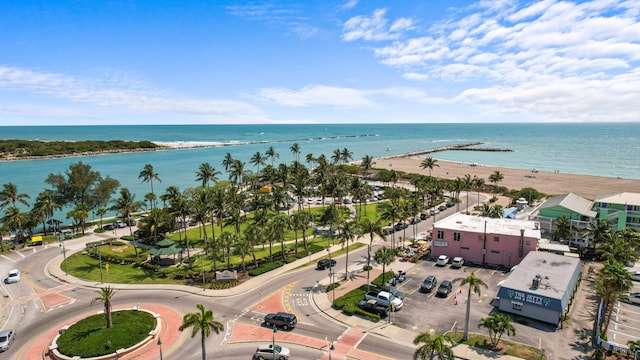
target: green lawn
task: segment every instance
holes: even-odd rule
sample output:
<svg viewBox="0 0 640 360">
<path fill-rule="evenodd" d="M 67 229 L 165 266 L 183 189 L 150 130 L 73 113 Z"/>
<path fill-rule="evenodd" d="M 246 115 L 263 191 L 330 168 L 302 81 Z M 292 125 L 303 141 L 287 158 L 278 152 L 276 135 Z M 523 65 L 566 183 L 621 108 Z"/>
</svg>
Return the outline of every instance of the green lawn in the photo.
<svg viewBox="0 0 640 360">
<path fill-rule="evenodd" d="M 84 359 L 114 353 L 117 349 L 127 348 L 140 342 L 147 337 L 156 325 L 156 320 L 152 315 L 143 311 L 125 310 L 112 312 L 112 328 L 106 328 L 106 322 L 104 314 L 97 314 L 81 320 L 67 329 L 60 337 L 57 342 L 59 351 L 63 354 L 69 356 L 79 356 Z"/>
</svg>

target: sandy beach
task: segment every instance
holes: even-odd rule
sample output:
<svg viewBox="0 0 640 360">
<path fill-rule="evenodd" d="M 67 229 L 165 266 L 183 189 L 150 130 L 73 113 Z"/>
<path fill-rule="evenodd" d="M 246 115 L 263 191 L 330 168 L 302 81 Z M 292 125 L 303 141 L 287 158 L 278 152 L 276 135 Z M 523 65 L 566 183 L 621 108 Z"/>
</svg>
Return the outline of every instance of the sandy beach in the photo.
<svg viewBox="0 0 640 360">
<path fill-rule="evenodd" d="M 445 179 L 454 179 L 458 177 L 463 177 L 467 174 L 483 178 L 486 184 L 492 184 L 488 179 L 490 175 L 496 171 L 500 171 L 505 177 L 498 185 L 514 190 L 518 190 L 527 187 L 531 187 L 549 196 L 566 194 L 570 192 L 588 199 L 592 200 L 598 195 L 623 192 L 640 192 L 640 180 L 570 174 L 558 172 L 548 172 L 540 171 L 534 172 L 530 169 L 523 169 L 507 168 L 445 161 L 433 156 L 437 161 L 437 165 L 431 172 L 432 176 Z M 376 158 L 372 167 L 429 175 L 429 169 L 421 169 L 420 164 L 425 157 L 415 156 L 397 156 L 399 157 Z"/>
</svg>

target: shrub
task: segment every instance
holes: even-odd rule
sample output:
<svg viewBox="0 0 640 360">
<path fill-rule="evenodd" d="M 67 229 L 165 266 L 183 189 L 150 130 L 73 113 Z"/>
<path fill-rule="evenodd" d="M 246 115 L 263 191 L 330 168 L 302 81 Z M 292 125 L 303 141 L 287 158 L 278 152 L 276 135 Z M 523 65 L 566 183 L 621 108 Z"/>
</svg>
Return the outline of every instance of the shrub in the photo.
<svg viewBox="0 0 640 360">
<path fill-rule="evenodd" d="M 285 264 L 281 261 L 272 261 L 274 262 L 269 262 L 265 263 L 254 269 L 249 270 L 249 275 L 252 276 L 257 276 L 277 268 L 282 266 Z"/>
<path fill-rule="evenodd" d="M 359 308 L 356 305 L 355 311 L 355 315 L 358 315 L 376 322 L 380 320 L 382 320 L 381 319 L 380 315 L 371 313 Z"/>
<path fill-rule="evenodd" d="M 335 282 L 333 283 L 328 286 L 327 287 L 326 292 L 328 292 L 340 286 L 342 284 L 338 282 Z"/>
</svg>

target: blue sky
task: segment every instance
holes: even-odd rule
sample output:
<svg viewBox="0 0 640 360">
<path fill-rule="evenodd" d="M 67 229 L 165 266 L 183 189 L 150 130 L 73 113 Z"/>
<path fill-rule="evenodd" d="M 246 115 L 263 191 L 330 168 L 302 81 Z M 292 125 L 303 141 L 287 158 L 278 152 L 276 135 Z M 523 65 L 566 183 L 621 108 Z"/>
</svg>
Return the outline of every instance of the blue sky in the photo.
<svg viewBox="0 0 640 360">
<path fill-rule="evenodd" d="M 546 1 L 467 1 L 449 0 L 355 1 L 167 1 L 1 0 L 0 5 L 0 125 L 323 123 L 535 122 L 640 122 L 640 0 Z"/>
</svg>

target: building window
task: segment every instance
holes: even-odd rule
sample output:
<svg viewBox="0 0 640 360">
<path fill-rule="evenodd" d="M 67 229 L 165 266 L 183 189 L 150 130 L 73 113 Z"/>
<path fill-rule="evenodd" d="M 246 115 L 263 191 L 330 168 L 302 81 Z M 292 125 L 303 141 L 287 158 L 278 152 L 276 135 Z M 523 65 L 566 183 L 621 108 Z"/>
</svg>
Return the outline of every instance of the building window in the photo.
<svg viewBox="0 0 640 360">
<path fill-rule="evenodd" d="M 528 246 L 532 245 L 531 244 L 531 241 L 529 240 L 525 240 L 525 244 Z"/>
<path fill-rule="evenodd" d="M 494 254 L 500 254 L 500 251 L 498 250 L 491 250 L 490 252 Z"/>
<path fill-rule="evenodd" d="M 453 237 L 453 241 L 456 242 L 460 242 L 461 240 L 461 233 L 459 232 L 454 232 Z"/>
<path fill-rule="evenodd" d="M 500 240 L 500 238 L 496 236 L 496 238 L 495 236 L 493 240 L 495 241 L 493 242 L 499 242 Z"/>
<path fill-rule="evenodd" d="M 522 310 L 523 303 L 519 302 L 512 301 L 512 305 L 514 310 Z"/>
<path fill-rule="evenodd" d="M 443 240 L 444 238 L 444 231 L 438 230 L 437 233 L 437 239 L 439 240 Z"/>
<path fill-rule="evenodd" d="M 479 241 L 483 241 L 483 236 L 482 235 L 478 235 L 478 239 Z"/>
</svg>

